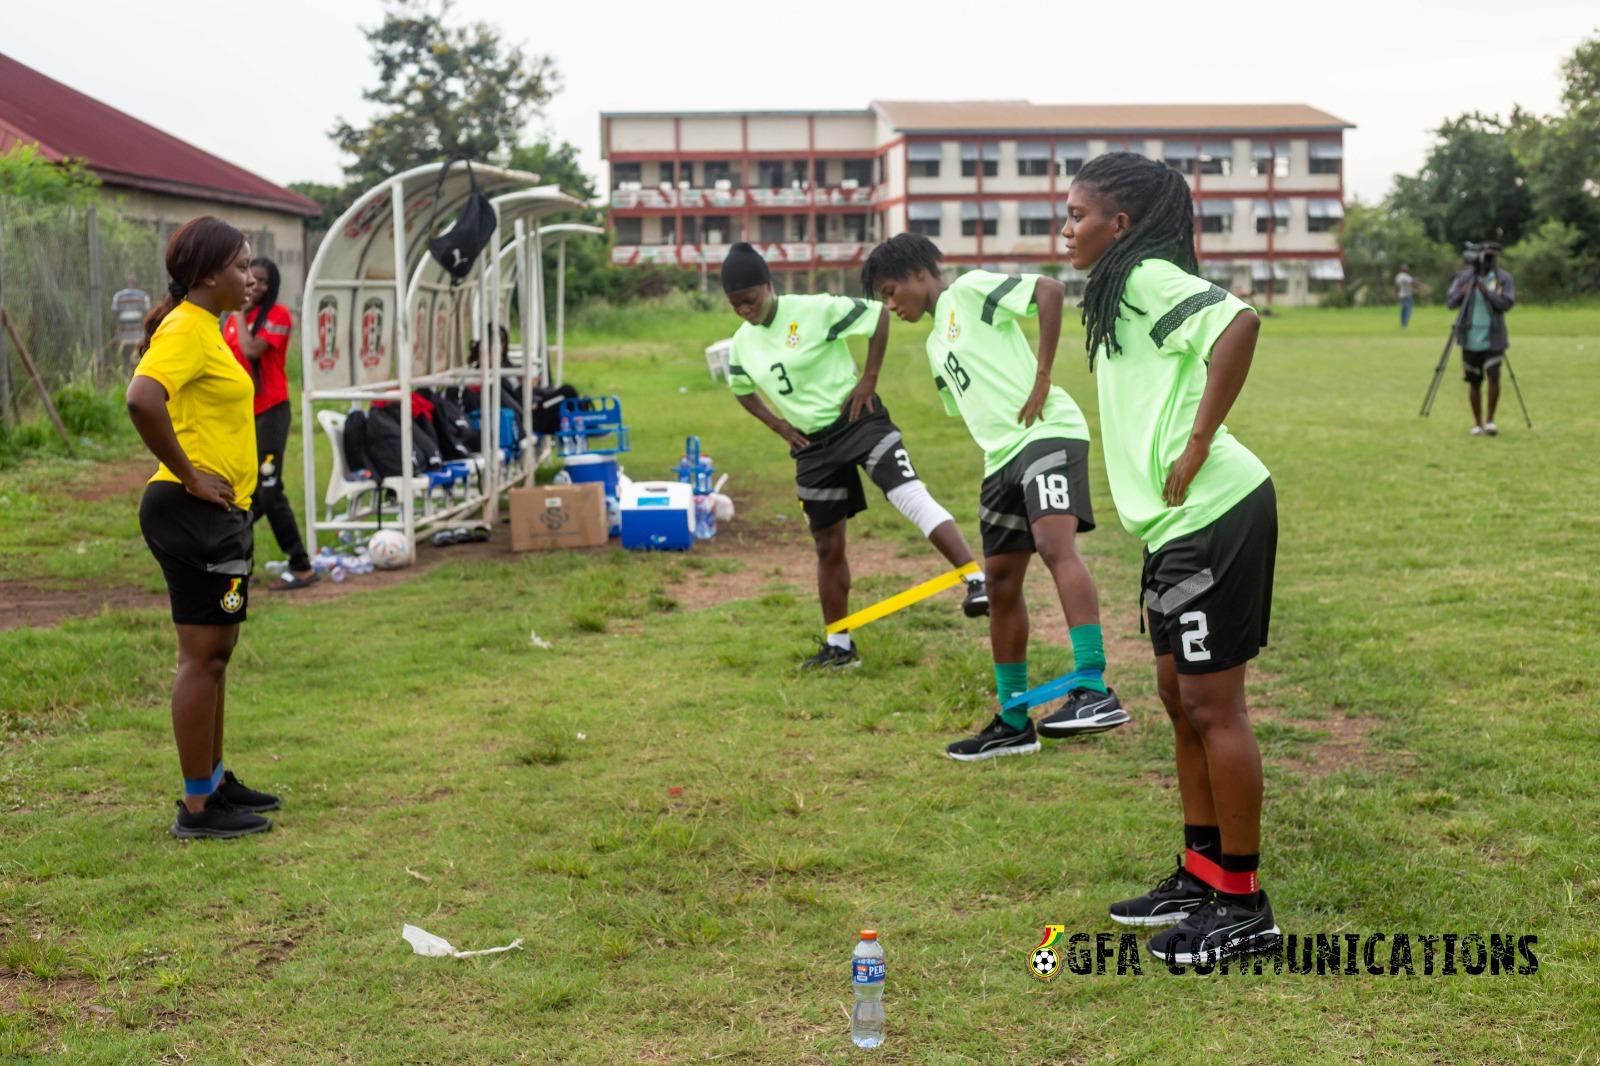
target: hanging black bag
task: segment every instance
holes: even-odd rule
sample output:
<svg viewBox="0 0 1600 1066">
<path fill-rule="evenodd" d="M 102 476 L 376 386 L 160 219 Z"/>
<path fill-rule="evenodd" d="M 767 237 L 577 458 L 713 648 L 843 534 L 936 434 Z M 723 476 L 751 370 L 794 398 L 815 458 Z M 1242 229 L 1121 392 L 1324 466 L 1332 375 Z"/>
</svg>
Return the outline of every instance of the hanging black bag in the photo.
<svg viewBox="0 0 1600 1066">
<path fill-rule="evenodd" d="M 453 157 L 441 167 L 434 197 L 434 210 L 426 233 L 434 233 L 443 185 L 451 166 L 459 159 L 465 164 L 471 185 L 471 192 L 454 224 L 443 234 L 429 240 L 428 252 L 451 276 L 453 285 L 458 284 L 468 276 L 476 259 L 492 238 L 497 225 L 497 217 L 492 203 L 479 189 L 469 161 L 461 157 Z"/>
</svg>

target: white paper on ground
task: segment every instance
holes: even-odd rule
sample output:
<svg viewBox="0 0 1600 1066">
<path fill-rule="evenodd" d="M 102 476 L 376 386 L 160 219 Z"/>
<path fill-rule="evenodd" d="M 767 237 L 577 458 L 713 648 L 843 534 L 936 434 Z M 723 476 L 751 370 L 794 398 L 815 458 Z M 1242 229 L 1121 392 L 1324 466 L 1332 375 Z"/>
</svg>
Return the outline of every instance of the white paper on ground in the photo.
<svg viewBox="0 0 1600 1066">
<path fill-rule="evenodd" d="M 405 923 L 401 935 L 411 944 L 414 954 L 430 957 L 455 957 L 459 958 L 503 952 L 520 948 L 523 942 L 519 937 L 510 944 L 502 947 L 469 951 L 458 951 L 449 942 L 418 927 Z"/>
</svg>

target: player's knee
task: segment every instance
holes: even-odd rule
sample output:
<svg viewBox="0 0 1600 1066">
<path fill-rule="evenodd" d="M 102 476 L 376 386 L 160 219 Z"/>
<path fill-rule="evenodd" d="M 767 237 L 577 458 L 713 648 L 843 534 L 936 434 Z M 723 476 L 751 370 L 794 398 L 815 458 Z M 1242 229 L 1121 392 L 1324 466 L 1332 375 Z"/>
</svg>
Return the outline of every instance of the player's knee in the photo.
<svg viewBox="0 0 1600 1066">
<path fill-rule="evenodd" d="M 919 529 L 925 537 L 930 536 L 935 529 L 947 522 L 953 521 L 953 516 L 934 499 L 920 480 L 915 480 L 886 492 L 886 499 Z"/>
<path fill-rule="evenodd" d="M 1079 560 L 1073 536 L 1051 536 L 1039 537 L 1036 531 L 1035 537 L 1036 549 L 1041 559 L 1053 573 L 1062 565 L 1071 565 Z"/>
</svg>

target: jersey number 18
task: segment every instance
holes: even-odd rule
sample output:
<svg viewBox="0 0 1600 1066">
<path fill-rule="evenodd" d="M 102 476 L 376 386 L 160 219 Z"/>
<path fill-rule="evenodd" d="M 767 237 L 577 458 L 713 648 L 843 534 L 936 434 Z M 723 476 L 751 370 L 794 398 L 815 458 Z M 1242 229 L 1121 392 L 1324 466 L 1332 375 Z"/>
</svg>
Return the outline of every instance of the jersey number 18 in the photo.
<svg viewBox="0 0 1600 1066">
<path fill-rule="evenodd" d="M 952 379 L 962 393 L 969 389 L 971 384 L 970 376 L 960 365 L 955 354 L 952 352 L 947 355 L 946 368 L 951 375 Z"/>
</svg>

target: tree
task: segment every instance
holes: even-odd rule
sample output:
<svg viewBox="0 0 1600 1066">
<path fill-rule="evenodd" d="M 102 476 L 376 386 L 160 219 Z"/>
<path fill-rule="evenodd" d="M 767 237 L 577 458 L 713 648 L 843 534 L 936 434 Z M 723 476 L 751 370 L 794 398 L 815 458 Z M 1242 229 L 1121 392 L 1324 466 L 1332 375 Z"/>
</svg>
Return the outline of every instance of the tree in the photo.
<svg viewBox="0 0 1600 1066">
<path fill-rule="evenodd" d="M 33 204 L 59 204 L 80 205 L 98 199 L 100 180 L 78 160 L 66 159 L 57 164 L 40 155 L 37 144 L 16 143 L 0 159 L 0 200 L 14 199 Z"/>
<path fill-rule="evenodd" d="M 1580 257 L 1600 258 L 1600 37 L 1583 42 L 1563 64 L 1565 114 L 1544 119 L 1517 108 L 1509 126 L 1512 147 L 1527 174 L 1527 183 L 1536 217 L 1547 220 L 1557 220 L 1576 228 L 1578 241 L 1575 251 Z"/>
<path fill-rule="evenodd" d="M 1421 285 L 1420 298 L 1442 300 L 1447 291 L 1449 281 L 1460 265 L 1459 257 L 1453 249 L 1432 239 L 1420 220 L 1388 203 L 1372 206 L 1355 201 L 1348 206 L 1340 239 L 1344 253 L 1348 295 L 1353 303 L 1390 303 L 1396 300 L 1393 278 L 1403 263 Z"/>
<path fill-rule="evenodd" d="M 316 202 L 323 209 L 320 218 L 307 222 L 308 228 L 314 232 L 324 232 L 332 228 L 333 224 L 349 205 L 356 190 L 334 185 L 311 182 L 295 182 L 287 186 L 293 191 L 299 193 Z"/>
<path fill-rule="evenodd" d="M 355 157 L 344 171 L 355 193 L 407 168 L 456 156 L 472 159 L 506 160 L 517 146 L 530 118 L 538 113 L 560 85 L 551 57 L 526 54 L 520 45 L 506 45 L 498 28 L 484 22 L 447 25 L 453 0 L 387 0 L 382 24 L 365 32 L 378 73 L 378 86 L 365 92 L 363 97 L 381 108 L 366 127 L 357 127 L 342 119 L 329 134 L 341 150 Z"/>
<path fill-rule="evenodd" d="M 1554 219 L 1549 219 L 1505 251 L 1503 257 L 1506 268 L 1515 275 L 1519 291 L 1535 295 L 1541 301 L 1568 298 L 1593 289 L 1600 281 L 1600 262 L 1581 251 L 1583 236 L 1575 227 Z"/>
<path fill-rule="evenodd" d="M 1392 209 L 1420 220 L 1431 238 L 1457 247 L 1470 241 L 1516 242 L 1535 215 L 1524 169 L 1513 152 L 1505 125 L 1498 117 L 1473 113 L 1446 122 L 1437 130 L 1438 140 L 1420 173 L 1414 177 L 1399 176 L 1389 199 Z"/>
</svg>

